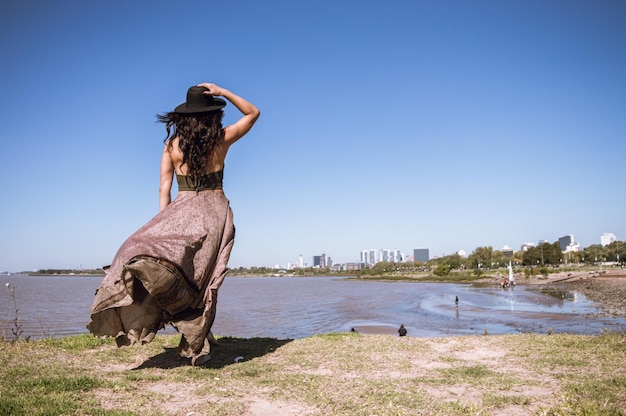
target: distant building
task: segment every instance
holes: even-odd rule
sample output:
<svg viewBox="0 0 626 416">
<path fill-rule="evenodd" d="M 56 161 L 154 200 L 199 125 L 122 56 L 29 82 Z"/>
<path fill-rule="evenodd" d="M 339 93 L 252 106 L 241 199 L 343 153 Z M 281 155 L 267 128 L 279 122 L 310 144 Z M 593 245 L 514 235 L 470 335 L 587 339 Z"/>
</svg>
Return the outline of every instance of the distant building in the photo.
<svg viewBox="0 0 626 416">
<path fill-rule="evenodd" d="M 366 267 L 364 263 L 358 263 L 351 262 L 347 263 L 343 263 L 333 264 L 332 266 L 328 267 L 333 271 L 339 272 L 344 271 L 357 271 L 363 269 L 367 268 Z"/>
<path fill-rule="evenodd" d="M 506 257 L 512 257 L 514 253 L 514 250 L 506 245 L 502 248 L 501 253 Z"/>
<path fill-rule="evenodd" d="M 378 252 L 374 249 L 370 249 L 369 264 L 373 265 L 377 263 L 379 260 L 377 253 Z"/>
<path fill-rule="evenodd" d="M 357 263 L 345 263 L 343 266 L 343 270 L 348 271 L 355 271 L 360 270 L 360 265 Z"/>
<path fill-rule="evenodd" d="M 533 243 L 523 243 L 521 246 L 521 250 L 525 252 L 526 251 L 527 251 L 531 248 L 535 247 L 535 244 Z"/>
<path fill-rule="evenodd" d="M 361 263 L 370 264 L 369 261 L 369 250 L 362 250 L 360 253 L 360 261 Z"/>
<path fill-rule="evenodd" d="M 559 245 L 562 251 L 565 252 L 569 252 L 580 251 L 581 248 L 579 243 L 576 243 L 573 235 L 565 235 L 567 236 L 560 237 L 558 241 L 559 241 Z"/>
<path fill-rule="evenodd" d="M 575 243 L 574 238 L 572 234 L 561 237 L 558 239 L 559 245 L 562 251 L 566 251 L 568 246 L 569 246 Z"/>
<path fill-rule="evenodd" d="M 413 250 L 413 257 L 415 262 L 419 261 L 424 263 L 428 262 L 430 258 L 429 255 L 429 249 L 427 248 L 417 248 Z"/>
<path fill-rule="evenodd" d="M 360 263 L 363 263 L 367 265 L 374 265 L 377 261 L 377 251 L 374 249 L 371 249 L 367 250 L 362 250 L 360 253 Z"/>
<path fill-rule="evenodd" d="M 372 266 L 381 261 L 397 263 L 403 262 L 405 261 L 405 257 L 402 252 L 398 249 L 390 250 L 392 249 L 382 249 L 378 250 L 374 249 L 370 249 L 368 250 L 362 250 L 360 253 L 360 262 Z"/>
<path fill-rule="evenodd" d="M 567 246 L 565 252 L 576 252 L 581 250 L 581 247 L 579 243 L 575 242 Z"/>
<path fill-rule="evenodd" d="M 313 267 L 321 268 L 325 268 L 328 267 L 327 260 L 326 261 L 326 256 L 324 253 L 318 256 L 313 256 Z"/>
<path fill-rule="evenodd" d="M 617 237 L 612 233 L 605 233 L 600 237 L 600 241 L 602 246 L 606 246 L 616 241 L 617 241 Z"/>
</svg>

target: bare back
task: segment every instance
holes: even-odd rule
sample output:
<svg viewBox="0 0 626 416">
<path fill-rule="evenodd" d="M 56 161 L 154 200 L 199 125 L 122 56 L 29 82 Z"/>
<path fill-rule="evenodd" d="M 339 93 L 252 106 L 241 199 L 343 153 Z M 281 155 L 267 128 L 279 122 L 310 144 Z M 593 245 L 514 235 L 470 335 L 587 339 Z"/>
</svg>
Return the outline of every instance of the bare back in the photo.
<svg viewBox="0 0 626 416">
<path fill-rule="evenodd" d="M 216 172 L 222 170 L 223 170 L 227 151 L 227 147 L 223 142 L 221 142 L 216 145 L 211 154 L 207 155 L 206 173 Z M 170 149 L 166 144 L 166 150 L 169 154 L 173 168 L 177 175 L 188 175 L 188 166 L 183 164 L 183 155 L 180 149 L 178 136 L 172 140 L 172 145 Z"/>
</svg>

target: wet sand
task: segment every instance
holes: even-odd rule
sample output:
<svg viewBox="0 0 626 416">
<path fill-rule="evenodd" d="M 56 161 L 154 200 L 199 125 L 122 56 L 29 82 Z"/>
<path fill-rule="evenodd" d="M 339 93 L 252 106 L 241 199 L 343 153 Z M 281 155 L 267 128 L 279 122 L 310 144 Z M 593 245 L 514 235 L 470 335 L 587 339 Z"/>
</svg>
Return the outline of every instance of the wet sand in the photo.
<svg viewBox="0 0 626 416">
<path fill-rule="evenodd" d="M 581 292 L 589 299 L 594 301 L 601 311 L 597 316 L 616 317 L 626 317 L 626 269 L 621 269 L 610 268 L 606 269 L 593 271 L 561 273 L 551 274 L 548 278 L 538 277 L 515 277 L 518 284 L 554 286 Z"/>
<path fill-rule="evenodd" d="M 579 279 L 564 283 L 567 287 L 581 292 L 589 299 L 594 301 L 605 314 L 604 316 L 617 317 L 626 317 L 626 270 L 615 271 L 607 270 L 606 272 L 583 277 Z"/>
</svg>

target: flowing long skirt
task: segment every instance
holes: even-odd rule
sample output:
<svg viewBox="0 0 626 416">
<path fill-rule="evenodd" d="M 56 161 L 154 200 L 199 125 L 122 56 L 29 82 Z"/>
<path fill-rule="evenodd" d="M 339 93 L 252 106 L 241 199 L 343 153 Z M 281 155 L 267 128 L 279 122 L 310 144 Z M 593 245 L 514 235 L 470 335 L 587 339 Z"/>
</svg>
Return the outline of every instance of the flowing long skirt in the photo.
<svg viewBox="0 0 626 416">
<path fill-rule="evenodd" d="M 175 200 L 123 243 L 115 257 L 96 293 L 92 309 L 91 320 L 87 327 L 94 336 L 115 336 L 118 346 L 150 342 L 165 324 L 171 323 L 182 335 L 179 351 L 182 356 L 192 358 L 192 363 L 197 364 L 209 357 L 210 342 L 213 338 L 210 330 L 215 318 L 218 292 L 227 271 L 227 264 L 234 241 L 235 232 L 232 213 L 228 200 L 220 189 L 197 192 L 180 192 Z"/>
</svg>

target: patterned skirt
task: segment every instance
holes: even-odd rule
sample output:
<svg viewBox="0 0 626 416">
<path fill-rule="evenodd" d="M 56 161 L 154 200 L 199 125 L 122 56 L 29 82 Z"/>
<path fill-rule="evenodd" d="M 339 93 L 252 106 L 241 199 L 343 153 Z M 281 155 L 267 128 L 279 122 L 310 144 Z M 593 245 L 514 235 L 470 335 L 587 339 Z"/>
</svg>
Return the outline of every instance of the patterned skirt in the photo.
<svg viewBox="0 0 626 416">
<path fill-rule="evenodd" d="M 180 192 L 175 200 L 123 243 L 106 272 L 105 276 L 96 293 L 88 329 L 95 336 L 114 336 L 118 346 L 151 342 L 158 330 L 171 323 L 182 335 L 179 349 L 180 355 L 192 358 L 192 364 L 200 364 L 208 359 L 213 337 L 210 330 L 215 318 L 218 292 L 227 271 L 227 266 L 235 235 L 232 212 L 229 202 L 221 190 L 208 190 L 199 192 Z"/>
</svg>

